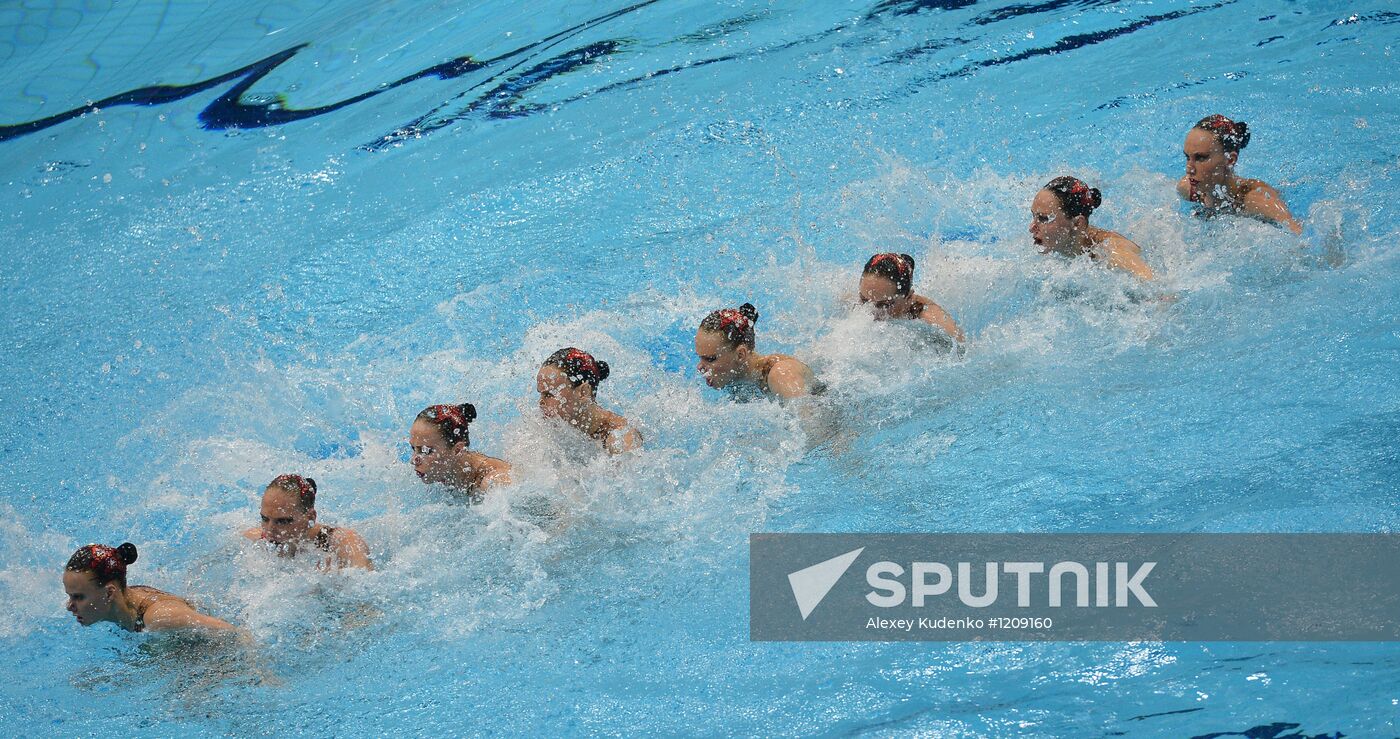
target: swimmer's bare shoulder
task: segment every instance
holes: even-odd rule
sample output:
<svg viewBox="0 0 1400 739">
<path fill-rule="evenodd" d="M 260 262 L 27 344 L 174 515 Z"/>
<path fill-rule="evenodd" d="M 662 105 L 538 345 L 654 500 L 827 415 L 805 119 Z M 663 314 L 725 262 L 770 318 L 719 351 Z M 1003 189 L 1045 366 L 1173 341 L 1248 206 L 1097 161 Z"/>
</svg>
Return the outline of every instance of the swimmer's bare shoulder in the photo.
<svg viewBox="0 0 1400 739">
<path fill-rule="evenodd" d="M 181 629 L 199 629 L 215 631 L 235 631 L 235 627 L 217 618 L 199 613 L 181 599 L 174 597 L 161 597 L 148 606 L 142 618 L 147 631 L 159 631 Z"/>
<path fill-rule="evenodd" d="M 787 355 L 772 355 L 776 358 L 767 376 L 767 383 L 770 391 L 782 398 L 791 398 L 805 396 L 810 393 L 810 386 L 813 374 L 810 368 L 806 364 L 795 358 Z"/>
<path fill-rule="evenodd" d="M 1191 189 L 1189 176 L 1184 176 L 1179 179 L 1176 189 L 1180 197 L 1184 200 L 1191 201 L 1195 200 Z"/>
<path fill-rule="evenodd" d="M 360 568 L 367 570 L 374 570 L 373 565 L 369 557 L 368 545 L 358 533 L 348 528 L 341 527 L 336 529 L 332 539 L 332 545 L 339 563 L 343 566 L 348 566 Z"/>
<path fill-rule="evenodd" d="M 949 313 L 934 301 L 920 294 L 915 298 L 921 307 L 919 318 L 929 325 L 934 326 L 942 330 L 955 341 L 961 343 L 966 340 L 963 332 Z"/>
<path fill-rule="evenodd" d="M 1153 280 L 1155 275 L 1141 255 L 1141 247 L 1117 232 L 1102 229 L 1096 235 L 1099 239 L 1095 249 L 1103 255 L 1110 266 L 1128 272 L 1145 281 Z"/>
<path fill-rule="evenodd" d="M 495 460 L 493 459 L 491 463 L 491 470 L 482 479 L 479 488 L 482 490 L 498 486 L 509 485 L 513 482 L 513 468 L 511 464 L 502 460 Z"/>
<path fill-rule="evenodd" d="M 642 436 L 625 418 L 613 413 L 604 439 L 604 445 L 607 452 L 614 455 L 640 448 L 642 444 Z"/>
<path fill-rule="evenodd" d="M 1241 211 L 1249 215 L 1286 227 L 1295 234 L 1301 234 L 1303 230 L 1301 223 L 1294 218 L 1276 189 L 1260 180 L 1249 179 L 1244 181 Z"/>
</svg>

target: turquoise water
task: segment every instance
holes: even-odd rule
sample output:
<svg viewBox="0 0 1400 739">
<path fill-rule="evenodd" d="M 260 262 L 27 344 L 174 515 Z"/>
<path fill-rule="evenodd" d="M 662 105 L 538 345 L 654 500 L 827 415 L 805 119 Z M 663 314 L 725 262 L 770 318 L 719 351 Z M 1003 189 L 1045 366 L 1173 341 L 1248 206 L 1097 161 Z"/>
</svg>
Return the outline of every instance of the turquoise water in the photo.
<svg viewBox="0 0 1400 739">
<path fill-rule="evenodd" d="M 1387 2 L 913 2 L 563 4 L 546 9 L 503 3 L 31 3 L 0 8 L 0 166 L 4 323 L 0 328 L 0 667 L 0 708 L 28 734 L 280 732 L 1069 735 L 1391 736 L 1400 733 L 1400 650 L 1389 644 L 766 644 L 747 640 L 747 535 L 761 531 L 1395 531 L 1400 427 L 1397 224 L 1397 15 Z M 77 544 L 129 540 L 142 548 L 131 579 L 184 593 L 255 634 L 257 654 L 229 654 L 75 625 L 64 611 L 59 568 Z M 831 387 L 848 434 L 812 450 L 792 415 L 772 403 L 729 404 L 693 373 L 692 329 L 712 307 L 756 303 L 760 346 L 808 358 Z M 1254 135 L 1239 171 L 1275 184 L 1310 228 L 1301 239 L 1256 222 L 1191 220 L 1174 196 L 1186 128 L 1213 111 L 1250 122 Z M 322 520 L 353 525 L 372 545 L 378 572 L 328 577 L 267 561 L 239 545 L 263 484 L 289 470 L 318 479 Z M 1134 238 L 1177 302 L 1163 308 L 1125 278 L 1035 253 L 1026 230 L 1035 189 L 1057 174 L 1076 173 L 1105 192 L 1096 222 Z M 560 345 L 585 346 L 614 368 L 599 397 L 641 426 L 647 451 L 619 462 L 596 458 L 535 420 L 533 378 L 540 361 Z M 465 507 L 419 484 L 401 457 L 409 421 L 425 404 L 467 400 L 478 406 L 473 445 L 519 464 L 524 480 L 480 507 Z M 898 327 L 874 326 L 843 308 L 864 258 L 889 249 L 917 257 L 917 288 L 947 308 L 970 335 L 961 359 L 933 352 Z M 566 521 L 541 520 L 546 504 L 574 511 Z"/>
</svg>

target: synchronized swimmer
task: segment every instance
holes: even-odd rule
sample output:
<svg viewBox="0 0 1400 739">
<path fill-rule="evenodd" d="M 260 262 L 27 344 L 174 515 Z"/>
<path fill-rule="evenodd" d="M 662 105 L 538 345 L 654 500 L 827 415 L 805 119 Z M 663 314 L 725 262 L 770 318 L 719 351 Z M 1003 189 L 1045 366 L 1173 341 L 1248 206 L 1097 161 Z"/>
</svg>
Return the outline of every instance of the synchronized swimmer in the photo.
<svg viewBox="0 0 1400 739">
<path fill-rule="evenodd" d="M 1186 161 L 1186 175 L 1178 182 L 1177 191 L 1183 199 L 1198 204 L 1197 215 L 1207 217 L 1225 214 L 1239 214 L 1285 227 L 1295 234 L 1302 234 L 1303 226 L 1292 215 L 1276 189 L 1259 180 L 1239 177 L 1234 171 L 1240 152 L 1249 144 L 1250 132 L 1246 123 L 1233 121 L 1223 115 L 1215 114 L 1202 119 L 1188 132 L 1183 149 Z"/>
<path fill-rule="evenodd" d="M 461 492 L 473 499 L 478 499 L 488 488 L 511 483 L 511 466 L 508 462 L 470 450 L 469 425 L 476 417 L 476 409 L 470 402 L 457 405 L 434 405 L 426 408 L 417 415 L 410 430 L 409 441 L 412 453 L 411 462 L 418 477 L 426 484 L 441 484 Z"/>
<path fill-rule="evenodd" d="M 261 526 L 245 530 L 244 535 L 247 539 L 268 543 L 281 557 L 295 557 L 299 551 L 306 549 L 317 550 L 324 554 L 323 569 L 356 567 L 368 570 L 373 568 L 368 555 L 368 547 L 357 533 L 346 527 L 335 527 L 317 522 L 317 513 L 315 507 L 317 488 L 314 479 L 293 474 L 284 474 L 274 479 L 264 491 L 260 509 Z"/>
<path fill-rule="evenodd" d="M 116 548 L 95 544 L 84 546 L 70 557 L 62 577 L 70 611 L 83 626 L 110 621 L 129 632 L 181 629 L 234 630 L 230 624 L 199 612 L 184 599 L 145 585 L 126 585 L 126 567 L 137 560 L 136 546 L 127 542 Z M 760 354 L 756 349 L 757 309 L 746 302 L 739 307 L 712 311 L 701 321 L 694 338 L 698 372 L 709 387 L 725 390 L 738 400 L 759 396 L 788 400 L 820 394 L 824 387 L 807 364 L 788 354 Z M 1177 186 L 1182 198 L 1195 204 L 1198 217 L 1238 214 L 1282 226 L 1299 235 L 1303 230 L 1275 189 L 1260 181 L 1238 177 L 1233 169 L 1250 136 L 1246 124 L 1213 114 L 1197 123 L 1185 138 L 1186 173 Z M 1032 200 L 1030 233 L 1040 252 L 1074 258 L 1084 256 L 1148 282 L 1155 278 L 1138 245 L 1117 232 L 1089 225 L 1089 217 L 1102 203 L 1101 191 L 1072 176 L 1053 178 Z M 318 523 L 315 505 L 317 490 L 313 479 L 289 474 L 276 477 L 263 492 L 260 510 L 261 525 L 244 531 L 244 537 L 267 544 L 284 558 L 310 552 L 319 569 L 373 569 L 366 542 L 352 529 Z M 414 471 L 425 484 L 441 484 L 477 502 L 491 489 L 513 483 L 512 464 L 470 449 L 469 426 L 477 417 L 472 403 L 428 406 L 414 418 L 408 437 Z M 578 348 L 566 347 L 551 354 L 535 376 L 541 415 L 561 422 L 596 442 L 611 456 L 641 448 L 643 436 L 627 419 L 597 403 L 598 386 L 610 375 L 609 365 Z M 965 334 L 946 310 L 913 290 L 914 260 L 909 254 L 879 253 L 867 260 L 859 280 L 859 302 L 878 320 L 919 320 L 940 330 L 959 346 Z"/>
<path fill-rule="evenodd" d="M 596 401 L 598 385 L 609 376 L 610 369 L 608 364 L 577 348 L 567 347 L 554 352 L 545 362 L 537 374 L 536 382 L 541 413 L 548 418 L 561 420 L 591 438 L 600 442 L 609 454 L 618 454 L 638 448 L 642 445 L 642 437 L 623 416 L 603 408 Z"/>
<path fill-rule="evenodd" d="M 195 628 L 218 631 L 233 630 L 233 626 L 219 619 L 200 613 L 185 599 L 148 586 L 126 584 L 127 566 L 137 560 L 137 548 L 128 541 L 115 548 L 98 544 L 91 544 L 81 547 L 70 557 L 63 575 L 63 584 L 68 599 L 66 608 L 83 627 L 105 622 L 116 623 L 121 629 L 132 632 L 174 630 Z"/>
<path fill-rule="evenodd" d="M 875 312 L 875 320 L 881 321 L 905 319 L 922 321 L 943 330 L 953 341 L 960 343 L 964 340 L 963 333 L 951 316 L 936 303 L 921 295 L 914 294 L 914 258 L 906 254 L 886 254 L 872 256 L 860 274 L 860 304 L 870 306 Z"/>
<path fill-rule="evenodd" d="M 710 387 L 729 390 L 738 396 L 749 390 L 780 398 L 794 398 L 812 394 L 817 389 L 812 370 L 800 360 L 785 354 L 761 354 L 756 351 L 755 325 L 759 315 L 752 304 L 746 303 L 739 307 L 713 311 L 701 322 L 695 337 L 695 351 L 698 358 L 697 370 Z"/>
<path fill-rule="evenodd" d="M 1029 229 L 1035 244 L 1043 254 L 1054 253 L 1069 257 L 1084 255 L 1147 281 L 1153 280 L 1154 274 L 1142 258 L 1140 247 L 1117 232 L 1091 226 L 1087 218 L 1102 202 L 1100 191 L 1073 177 L 1063 176 L 1052 180 L 1035 196 L 1031 206 L 1032 218 Z"/>
</svg>

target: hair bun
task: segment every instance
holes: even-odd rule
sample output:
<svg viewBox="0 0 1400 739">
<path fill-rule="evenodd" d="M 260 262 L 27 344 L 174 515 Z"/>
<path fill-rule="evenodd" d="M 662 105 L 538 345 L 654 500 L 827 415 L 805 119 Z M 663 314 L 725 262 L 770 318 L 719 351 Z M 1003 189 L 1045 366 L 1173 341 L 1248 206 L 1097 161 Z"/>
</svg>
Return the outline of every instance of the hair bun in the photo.
<svg viewBox="0 0 1400 739">
<path fill-rule="evenodd" d="M 1102 205 L 1102 196 L 1101 191 L 1097 188 L 1089 188 L 1089 203 L 1092 209 L 1096 209 Z"/>
<path fill-rule="evenodd" d="M 117 555 L 124 564 L 131 564 L 137 561 L 138 555 L 137 547 L 133 544 L 129 542 L 125 542 L 116 548 Z"/>
<path fill-rule="evenodd" d="M 915 260 L 911 255 L 907 254 L 900 254 L 899 257 L 905 262 L 908 267 L 910 272 L 912 273 L 914 269 L 915 265 Z"/>
<path fill-rule="evenodd" d="M 600 360 L 594 360 L 597 367 L 597 380 L 600 382 L 607 379 L 610 373 L 610 367 L 607 362 Z"/>
<path fill-rule="evenodd" d="M 313 495 L 317 492 L 317 485 L 314 479 L 307 477 L 303 477 L 307 485 L 310 489 Z"/>
<path fill-rule="evenodd" d="M 1234 124 L 1234 129 L 1237 142 L 1238 148 L 1242 149 L 1246 147 L 1250 139 L 1250 133 L 1247 124 L 1241 121 Z"/>
<path fill-rule="evenodd" d="M 475 420 L 477 413 L 473 404 L 469 403 L 463 403 L 457 406 L 465 421 L 469 423 Z"/>
<path fill-rule="evenodd" d="M 743 303 L 738 309 L 739 313 L 746 317 L 751 323 L 755 323 L 758 319 L 759 315 L 755 307 L 750 303 Z"/>
</svg>

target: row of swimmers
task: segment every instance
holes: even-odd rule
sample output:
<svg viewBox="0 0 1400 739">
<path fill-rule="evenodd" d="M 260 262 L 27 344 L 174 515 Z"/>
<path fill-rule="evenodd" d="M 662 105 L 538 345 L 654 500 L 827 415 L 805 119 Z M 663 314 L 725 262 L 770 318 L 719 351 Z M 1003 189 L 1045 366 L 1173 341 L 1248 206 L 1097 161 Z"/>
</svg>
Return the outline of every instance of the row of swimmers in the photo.
<svg viewBox="0 0 1400 739">
<path fill-rule="evenodd" d="M 68 609 L 83 626 L 110 621 L 129 632 L 181 629 L 234 630 L 227 622 L 200 612 L 185 599 L 148 586 L 126 584 L 127 566 L 138 560 L 136 546 L 127 542 L 116 548 L 93 543 L 77 550 L 68 561 L 63 577 Z M 709 386 L 730 391 L 736 397 L 754 394 L 788 400 L 819 393 L 822 386 L 808 365 L 789 355 L 756 351 L 757 309 L 749 304 L 710 312 L 701 322 L 694 339 L 698 372 Z M 1274 189 L 1263 182 L 1239 177 L 1233 169 L 1250 136 L 1246 125 L 1215 114 L 1198 122 L 1185 141 L 1186 173 L 1177 186 L 1182 198 L 1195 204 L 1197 215 L 1239 214 L 1278 224 L 1300 234 L 1302 229 Z M 262 492 L 259 525 L 243 533 L 283 557 L 313 557 L 322 569 L 373 568 L 366 543 L 353 529 L 318 522 L 316 508 L 317 486 L 311 478 L 289 474 L 276 477 Z M 1083 255 L 1147 281 L 1154 278 L 1137 245 L 1117 232 L 1090 226 L 1087 218 L 1102 202 L 1100 191 L 1073 177 L 1056 177 L 1037 193 L 1031 205 L 1030 235 L 1042 253 L 1076 257 Z M 469 426 L 477 416 L 473 404 L 432 405 L 417 414 L 409 433 L 412 466 L 423 483 L 442 485 L 477 501 L 490 489 L 512 482 L 512 464 L 470 448 Z M 598 386 L 610 376 L 609 364 L 580 349 L 567 346 L 550 355 L 536 375 L 541 415 L 560 421 L 599 444 L 608 454 L 622 454 L 642 447 L 643 436 L 625 417 L 597 403 Z M 881 253 L 867 260 L 859 281 L 859 300 L 877 320 L 920 321 L 958 344 L 965 338 L 950 314 L 932 300 L 913 291 L 914 259 L 907 254 Z"/>
</svg>

